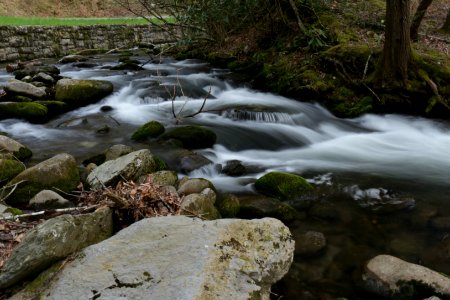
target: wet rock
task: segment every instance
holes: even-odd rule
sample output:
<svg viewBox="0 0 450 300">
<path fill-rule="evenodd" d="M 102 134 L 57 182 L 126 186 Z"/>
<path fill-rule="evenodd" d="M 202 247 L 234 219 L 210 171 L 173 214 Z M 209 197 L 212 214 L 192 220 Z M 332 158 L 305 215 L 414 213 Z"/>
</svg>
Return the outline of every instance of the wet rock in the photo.
<svg viewBox="0 0 450 300">
<path fill-rule="evenodd" d="M 222 195 L 217 199 L 216 206 L 219 212 L 223 218 L 232 218 L 236 217 L 240 210 L 240 203 L 239 198 L 232 194 L 224 194 L 226 195 Z"/>
<path fill-rule="evenodd" d="M 133 62 L 127 62 L 129 61 L 122 63 L 121 63 L 115 66 L 110 67 L 111 70 L 124 70 L 137 71 L 145 69 L 139 65 Z"/>
<path fill-rule="evenodd" d="M 15 102 L 0 102 L 0 119 L 8 119 L 12 118 L 23 119 L 35 123 L 42 123 L 48 120 L 48 116 L 47 118 L 48 109 L 43 105 L 33 102 L 23 102 L 19 103 Z"/>
<path fill-rule="evenodd" d="M 68 200 L 64 198 L 55 192 L 51 190 L 42 190 L 42 191 L 35 195 L 29 202 L 29 206 L 34 208 L 37 209 L 50 209 L 70 207 L 74 205 Z"/>
<path fill-rule="evenodd" d="M 60 74 L 60 71 L 57 67 L 53 66 L 47 66 L 43 65 L 39 66 L 35 65 L 28 65 L 21 69 L 14 72 L 15 78 L 16 79 L 20 80 L 25 77 L 28 76 L 34 77 L 33 76 L 39 73 L 45 73 L 54 77 Z"/>
<path fill-rule="evenodd" d="M 56 188 L 64 192 L 70 192 L 76 189 L 80 179 L 78 167 L 74 157 L 68 154 L 59 154 L 34 166 L 29 168 L 22 172 L 10 181 L 7 185 L 12 186 L 18 184 L 13 194 L 7 199 L 7 203 L 13 206 L 23 204 L 27 204 L 32 197 L 42 190 Z"/>
<path fill-rule="evenodd" d="M 292 200 L 301 199 L 302 195 L 313 190 L 313 188 L 303 177 L 293 174 L 281 172 L 271 172 L 258 179 L 255 183 L 255 187 L 257 191 L 267 196 L 273 197 L 277 198 L 281 200 Z"/>
<path fill-rule="evenodd" d="M 212 163 L 212 161 L 200 154 L 186 150 L 188 151 L 183 151 L 179 153 L 183 154 L 179 157 L 179 165 L 180 171 L 187 173 L 189 173 L 194 170 L 201 168 Z"/>
<path fill-rule="evenodd" d="M 405 210 L 409 210 L 415 208 L 415 199 L 406 196 L 398 195 L 393 192 L 383 188 L 371 188 L 363 190 L 356 185 L 344 189 L 345 191 L 351 195 L 357 202 L 361 207 L 369 209 L 374 212 L 382 214 L 386 214 L 398 211 Z"/>
<path fill-rule="evenodd" d="M 160 171 L 144 176 L 144 178 L 143 179 L 148 181 L 154 184 L 164 186 L 175 186 L 178 181 L 178 177 L 176 172 L 172 171 L 162 170 L 164 171 Z"/>
<path fill-rule="evenodd" d="M 309 216 L 329 221 L 336 221 L 340 219 L 341 218 L 340 213 L 336 206 L 332 203 L 325 201 L 315 203 L 308 212 Z"/>
<path fill-rule="evenodd" d="M 209 188 L 215 190 L 214 185 L 209 181 L 205 179 L 201 178 L 196 178 L 192 179 L 185 179 L 181 181 L 180 182 L 177 192 L 181 195 L 187 195 L 195 193 L 200 193 L 205 189 Z"/>
<path fill-rule="evenodd" d="M 13 79 L 9 81 L 8 81 L 4 88 L 4 90 L 8 93 L 6 94 L 15 95 L 20 95 L 32 98 L 33 99 L 37 99 L 44 98 L 47 94 L 44 88 L 39 88 L 35 86 L 32 84 L 17 80 Z"/>
<path fill-rule="evenodd" d="M 195 194 L 190 194 L 184 197 L 180 207 L 182 215 L 195 216 L 200 217 L 207 220 L 213 220 L 221 218 L 220 214 L 214 205 L 215 197 L 215 192 L 213 198 L 211 198 L 211 195 L 200 193 L 202 194 L 193 193 Z"/>
<path fill-rule="evenodd" d="M 148 149 L 138 150 L 113 160 L 108 161 L 99 166 L 90 173 L 87 178 L 88 184 L 94 189 L 98 189 L 104 186 L 113 186 L 121 179 L 137 181 L 141 175 L 155 172 L 160 170 L 160 164 Z"/>
<path fill-rule="evenodd" d="M 73 63 L 73 66 L 79 68 L 93 68 L 99 66 L 99 64 L 90 62 L 80 62 L 76 63 Z"/>
<path fill-rule="evenodd" d="M 113 86 L 111 82 L 102 80 L 89 80 L 67 79 L 62 79 L 57 82 L 56 86 L 56 90 L 55 99 L 66 103 L 73 107 L 78 107 L 87 105 L 96 102 L 109 95 L 113 92 Z"/>
<path fill-rule="evenodd" d="M 108 112 L 114 110 L 114 109 L 113 107 L 108 105 L 105 105 L 101 107 L 100 110 L 102 112 Z"/>
<path fill-rule="evenodd" d="M 31 157 L 33 155 L 32 154 L 31 150 L 15 140 L 4 135 L 0 135 L 0 157 L 2 156 L 6 158 L 12 158 L 11 155 L 16 158 L 20 160 L 25 160 Z"/>
<path fill-rule="evenodd" d="M 82 55 L 68 55 L 66 56 L 65 56 L 58 61 L 58 63 L 64 64 L 78 62 L 82 62 L 87 60 L 87 57 L 86 57 Z"/>
<path fill-rule="evenodd" d="M 132 133 L 131 139 L 135 141 L 143 141 L 149 138 L 155 138 L 164 133 L 165 129 L 163 125 L 160 123 L 156 121 L 151 121 L 139 127 L 133 134 Z"/>
<path fill-rule="evenodd" d="M 118 145 L 114 145 L 107 149 L 104 155 L 105 155 L 105 161 L 113 160 L 125 155 L 126 155 L 134 151 L 135 150 L 131 147 L 126 145 L 120 144 L 116 144 Z"/>
<path fill-rule="evenodd" d="M 51 282 L 42 281 L 37 289 L 43 299 L 87 299 L 91 298 L 110 299 L 124 298 L 135 299 L 269 299 L 271 285 L 282 278 L 287 272 L 292 262 L 294 245 L 288 228 L 277 220 L 269 219 L 247 221 L 243 220 L 226 220 L 204 221 L 179 216 L 145 219 L 133 224 L 109 239 L 85 249 L 73 261 L 66 263 L 57 276 L 50 276 Z M 27 297 L 24 293 L 16 297 Z"/>
<path fill-rule="evenodd" d="M 298 215 L 297 211 L 289 205 L 277 199 L 256 195 L 251 195 L 247 196 L 243 196 L 239 197 L 240 208 L 239 213 L 236 215 L 241 218 L 254 218 L 271 217 L 279 219 L 286 222 L 292 221 L 296 219 Z"/>
<path fill-rule="evenodd" d="M 14 250 L 12 254 L 1 270 L 0 275 L 0 289 L 8 287 L 16 283 L 29 277 L 34 276 L 57 261 L 66 257 L 71 254 L 84 248 L 89 245 L 97 243 L 111 236 L 112 234 L 112 214 L 109 208 L 102 208 L 93 213 L 75 216 L 69 215 L 64 215 L 53 218 L 37 226 L 28 232 L 21 242 Z"/>
<path fill-rule="evenodd" d="M 426 265 L 435 268 L 439 268 L 439 271 L 450 275 L 450 238 L 444 238 L 438 240 L 433 243 L 426 242 L 426 250 L 421 253 L 423 253 L 420 260 Z"/>
<path fill-rule="evenodd" d="M 34 81 L 41 82 L 45 84 L 50 84 L 48 85 L 55 83 L 55 79 L 51 76 L 45 73 L 41 72 L 33 76 L 32 80 Z"/>
<path fill-rule="evenodd" d="M 242 165 L 241 161 L 237 160 L 229 160 L 231 161 L 227 161 L 221 172 L 229 176 L 240 176 L 245 174 L 246 173 L 246 169 L 245 166 Z"/>
<path fill-rule="evenodd" d="M 60 101 L 45 100 L 43 101 L 34 101 L 34 103 L 42 105 L 46 107 L 47 109 L 47 119 L 49 119 L 59 115 L 68 111 L 69 110 L 69 106 L 65 103 Z"/>
<path fill-rule="evenodd" d="M 366 266 L 363 275 L 363 282 L 364 286 L 368 291 L 387 298 L 394 299 L 398 299 L 402 296 L 402 299 L 421 299 L 435 295 L 439 296 L 450 297 L 450 278 L 425 267 L 407 262 L 395 257 L 388 255 L 380 255 L 371 259 Z"/>
<path fill-rule="evenodd" d="M 181 126 L 183 127 L 178 127 L 167 130 L 160 138 L 164 140 L 172 139 L 179 140 L 182 144 L 184 148 L 191 149 L 196 149 L 207 148 L 211 147 L 215 144 L 216 140 L 216 134 L 212 131 L 206 128 L 199 126 Z"/>
<path fill-rule="evenodd" d="M 295 255 L 306 257 L 314 256 L 320 253 L 325 249 L 326 245 L 326 239 L 323 233 L 314 231 L 309 231 L 305 233 L 295 236 Z"/>
</svg>

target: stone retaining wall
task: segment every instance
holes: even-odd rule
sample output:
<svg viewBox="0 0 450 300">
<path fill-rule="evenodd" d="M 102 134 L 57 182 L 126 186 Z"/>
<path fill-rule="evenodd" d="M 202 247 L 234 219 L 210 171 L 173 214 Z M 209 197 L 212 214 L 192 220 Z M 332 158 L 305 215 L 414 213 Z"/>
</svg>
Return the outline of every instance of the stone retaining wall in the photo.
<svg viewBox="0 0 450 300">
<path fill-rule="evenodd" d="M 94 25 L 90 26 L 0 26 L 0 62 L 13 61 L 22 60 L 22 61 L 46 57 L 59 57 L 65 55 L 84 49 L 96 49 L 101 48 L 112 49 L 122 47 L 132 47 L 141 43 L 146 44 L 152 43 L 157 44 L 171 42 L 175 40 L 167 32 L 157 27 L 149 25 Z"/>
</svg>

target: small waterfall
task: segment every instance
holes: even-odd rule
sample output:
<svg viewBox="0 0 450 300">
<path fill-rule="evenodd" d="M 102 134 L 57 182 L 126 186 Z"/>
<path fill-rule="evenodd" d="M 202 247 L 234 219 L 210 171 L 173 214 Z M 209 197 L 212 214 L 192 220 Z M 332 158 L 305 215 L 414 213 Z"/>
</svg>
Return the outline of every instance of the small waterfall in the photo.
<svg viewBox="0 0 450 300">
<path fill-rule="evenodd" d="M 246 110 L 232 109 L 234 110 L 228 110 L 222 113 L 222 117 L 231 119 L 235 121 L 253 121 L 261 123 L 276 123 L 289 124 L 294 125 L 295 123 L 291 115 L 287 113 L 279 112 L 250 111 Z"/>
</svg>

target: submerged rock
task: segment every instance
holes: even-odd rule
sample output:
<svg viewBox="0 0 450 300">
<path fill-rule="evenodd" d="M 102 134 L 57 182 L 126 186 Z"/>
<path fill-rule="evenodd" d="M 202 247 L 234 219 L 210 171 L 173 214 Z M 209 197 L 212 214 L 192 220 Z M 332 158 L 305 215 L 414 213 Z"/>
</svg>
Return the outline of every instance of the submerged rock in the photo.
<svg viewBox="0 0 450 300">
<path fill-rule="evenodd" d="M 109 208 L 102 208 L 93 213 L 75 216 L 69 215 L 64 215 L 53 218 L 37 226 L 26 234 L 26 235 L 19 245 L 14 249 L 12 254 L 3 267 L 0 272 L 0 289 L 4 289 L 29 277 L 36 275 L 57 261 L 64 258 L 73 253 L 80 250 L 89 245 L 97 243 L 111 236 L 112 234 L 112 214 Z"/>
<path fill-rule="evenodd" d="M 425 267 L 407 262 L 395 257 L 388 255 L 380 255 L 373 258 L 367 263 L 363 276 L 363 284 L 367 290 L 378 295 L 392 299 L 421 299 L 432 296 L 442 296 L 446 298 L 450 297 L 450 277 L 441 274 Z"/>
<path fill-rule="evenodd" d="M 85 249 L 72 261 L 67 263 L 57 276 L 51 277 L 50 282 L 41 282 L 38 296 L 42 299 L 117 299 L 121 298 L 132 299 L 269 299 L 271 285 L 282 278 L 287 272 L 293 260 L 294 244 L 289 229 L 276 219 L 250 220 L 252 221 L 229 219 L 225 220 L 205 221 L 178 216 L 179 217 L 161 217 L 145 219 L 133 224 L 109 239 Z M 26 297 L 26 293 L 21 293 L 15 298 Z"/>
<path fill-rule="evenodd" d="M 111 82 L 102 80 L 90 80 L 68 79 L 62 79 L 57 82 L 56 89 L 55 100 L 64 102 L 73 107 L 78 107 L 87 105 L 96 102 L 109 95 L 113 92 L 113 86 Z"/>
<path fill-rule="evenodd" d="M 271 172 L 258 179 L 255 183 L 255 187 L 257 191 L 263 194 L 268 196 L 275 197 L 281 200 L 295 200 L 300 199 L 302 195 L 313 190 L 313 187 L 302 177 L 294 174 L 281 172 Z"/>
<path fill-rule="evenodd" d="M 307 257 L 313 256 L 319 254 L 326 246 L 326 239 L 323 233 L 314 231 L 307 231 L 309 232 L 295 236 L 296 245 L 295 250 L 295 255 Z"/>
<path fill-rule="evenodd" d="M 136 181 L 143 175 L 161 170 L 161 165 L 158 159 L 147 149 L 136 151 L 121 157 L 106 162 L 96 168 L 88 175 L 87 180 L 88 184 L 94 189 L 98 189 L 104 186 L 110 186 L 115 185 L 118 181 L 123 179 Z"/>
<path fill-rule="evenodd" d="M 190 179 L 186 177 L 185 177 L 180 181 L 178 189 L 178 194 L 183 195 L 187 195 L 195 193 L 200 193 L 204 190 L 208 188 L 213 189 L 214 191 L 215 188 L 213 184 L 209 181 L 205 179 L 201 178 L 196 178 Z"/>
<path fill-rule="evenodd" d="M 237 216 L 243 218 L 254 218 L 271 217 L 279 219 L 286 222 L 292 221 L 296 219 L 298 215 L 298 213 L 294 208 L 287 204 L 277 199 L 256 195 L 240 196 L 239 199 L 240 209 Z"/>
<path fill-rule="evenodd" d="M 45 189 L 57 188 L 65 192 L 71 192 L 76 188 L 80 180 L 80 178 L 77 164 L 73 156 L 66 154 L 59 154 L 34 166 L 27 169 L 19 174 L 6 185 L 11 186 L 18 185 L 12 195 L 5 201 L 12 206 L 23 204 L 27 204 L 30 199 L 39 192 Z"/>
</svg>

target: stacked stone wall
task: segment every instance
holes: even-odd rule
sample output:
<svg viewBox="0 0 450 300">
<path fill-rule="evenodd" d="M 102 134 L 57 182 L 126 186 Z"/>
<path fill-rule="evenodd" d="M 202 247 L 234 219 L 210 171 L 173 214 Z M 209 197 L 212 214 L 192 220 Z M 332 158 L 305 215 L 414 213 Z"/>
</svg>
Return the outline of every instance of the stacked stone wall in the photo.
<svg viewBox="0 0 450 300">
<path fill-rule="evenodd" d="M 20 60 L 24 61 L 38 58 L 57 57 L 73 53 L 79 50 L 88 49 L 111 49 L 127 47 L 132 47 L 141 44 L 160 44 L 174 41 L 174 38 L 169 35 L 167 31 L 157 27 L 149 25 L 93 25 L 89 26 L 0 26 L 0 62 L 16 61 Z"/>
</svg>

